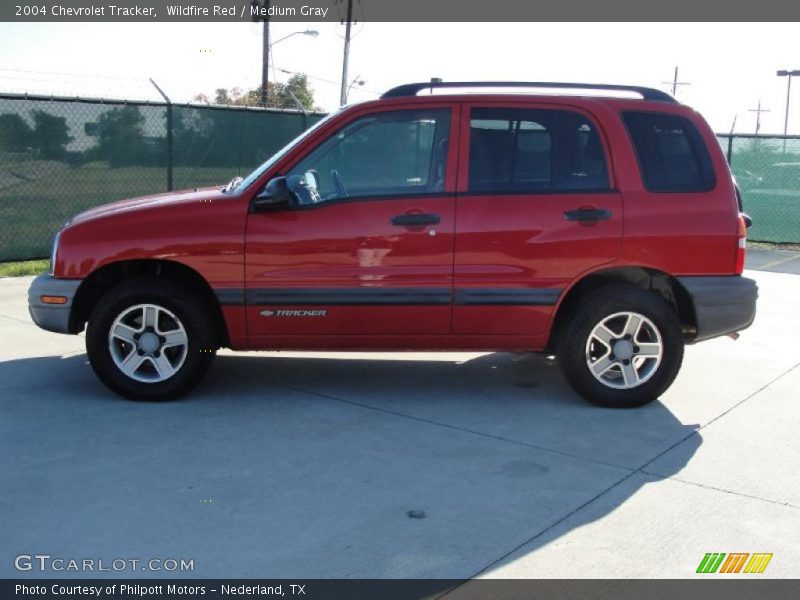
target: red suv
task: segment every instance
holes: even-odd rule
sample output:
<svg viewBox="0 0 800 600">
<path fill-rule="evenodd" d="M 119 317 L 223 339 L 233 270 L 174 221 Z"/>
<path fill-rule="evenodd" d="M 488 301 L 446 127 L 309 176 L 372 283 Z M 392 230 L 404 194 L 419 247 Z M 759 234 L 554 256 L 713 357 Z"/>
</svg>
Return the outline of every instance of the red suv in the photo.
<svg viewBox="0 0 800 600">
<path fill-rule="evenodd" d="M 712 131 L 699 114 L 658 90 L 637 87 L 542 83 L 447 83 L 409 84 L 392 89 L 376 101 L 344 107 L 317 123 L 243 179 L 236 178 L 223 188 L 183 191 L 118 202 L 90 210 L 71 219 L 54 239 L 50 273 L 36 279 L 29 290 L 30 313 L 39 327 L 74 335 L 85 328 L 88 359 L 99 378 L 115 392 L 133 399 L 164 400 L 181 396 L 198 383 L 209 368 L 217 349 L 546 351 L 555 354 L 568 381 L 585 398 L 602 406 L 632 407 L 654 400 L 668 388 L 680 369 L 685 345 L 747 328 L 754 319 L 757 289 L 753 281 L 742 276 L 746 231 L 730 169 Z"/>
</svg>

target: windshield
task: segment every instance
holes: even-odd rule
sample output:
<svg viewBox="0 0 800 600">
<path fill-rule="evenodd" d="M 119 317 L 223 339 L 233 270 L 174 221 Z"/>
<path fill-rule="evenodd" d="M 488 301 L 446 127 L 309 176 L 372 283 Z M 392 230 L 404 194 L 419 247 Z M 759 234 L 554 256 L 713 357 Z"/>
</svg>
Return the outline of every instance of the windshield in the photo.
<svg viewBox="0 0 800 600">
<path fill-rule="evenodd" d="M 258 167 L 245 178 L 229 189 L 226 187 L 226 191 L 244 190 L 248 187 L 299 143 L 311 134 L 340 113 L 342 108 L 332 112 L 320 120 L 291 141 L 285 146 L 279 150 L 266 161 Z"/>
</svg>

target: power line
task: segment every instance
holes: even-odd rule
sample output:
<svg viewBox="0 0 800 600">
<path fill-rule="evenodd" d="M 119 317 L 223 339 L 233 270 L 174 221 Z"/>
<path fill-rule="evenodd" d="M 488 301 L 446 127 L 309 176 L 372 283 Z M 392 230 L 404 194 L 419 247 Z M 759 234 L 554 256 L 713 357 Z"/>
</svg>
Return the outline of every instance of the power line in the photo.
<svg viewBox="0 0 800 600">
<path fill-rule="evenodd" d="M 57 82 L 74 84 L 79 82 L 74 79 L 80 79 L 86 82 L 101 83 L 93 80 L 110 80 L 138 85 L 149 88 L 148 77 L 144 75 L 128 76 L 120 76 L 93 74 L 84 74 L 63 72 L 0 68 L 0 79 L 5 79 L 25 81 L 30 81 Z M 193 87 L 197 85 L 196 81 L 184 80 L 158 77 L 160 82 L 187 87 Z M 39 75 L 43 77 L 22 77 L 14 75 L 4 75 L 3 72 L 12 73 L 19 73 L 27 75 Z"/>
<path fill-rule="evenodd" d="M 285 69 L 279 68 L 277 70 L 283 73 L 292 75 L 299 74 L 306 75 L 310 79 L 333 85 L 339 86 L 340 82 L 327 79 L 301 72 L 293 71 Z M 375 95 L 379 96 L 384 92 L 376 91 L 368 88 L 362 87 L 358 87 L 359 90 L 368 92 Z"/>
<path fill-rule="evenodd" d="M 42 71 L 34 70 L 15 69 L 5 68 L 0 68 L 0 72 L 9 72 L 31 74 L 51 75 L 75 77 L 122 80 L 127 80 L 136 79 L 135 77 L 125 76 L 100 75 L 98 74 L 83 74 L 63 72 Z M 146 77 L 142 76 L 143 80 Z"/>
</svg>

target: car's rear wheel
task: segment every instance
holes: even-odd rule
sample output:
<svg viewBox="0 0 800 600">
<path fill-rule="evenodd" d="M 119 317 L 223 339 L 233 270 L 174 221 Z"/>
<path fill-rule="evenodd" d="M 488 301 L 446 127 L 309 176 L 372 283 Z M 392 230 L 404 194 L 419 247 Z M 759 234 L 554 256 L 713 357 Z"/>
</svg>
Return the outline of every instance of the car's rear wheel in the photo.
<svg viewBox="0 0 800 600">
<path fill-rule="evenodd" d="M 86 339 L 87 352 L 91 365 L 100 379 L 115 392 L 129 399 L 158 401 L 174 399 L 183 395 L 197 385 L 209 369 L 217 348 L 213 327 L 204 307 L 184 288 L 171 282 L 153 278 L 145 278 L 121 284 L 101 298 L 90 316 Z"/>
<path fill-rule="evenodd" d="M 667 301 L 652 292 L 636 288 L 616 287 L 604 290 L 587 299 L 574 314 L 561 339 L 557 353 L 559 363 L 566 378 L 573 388 L 592 403 L 606 407 L 623 408 L 640 406 L 656 399 L 672 384 L 681 366 L 684 348 L 681 325 L 675 310 Z"/>
</svg>

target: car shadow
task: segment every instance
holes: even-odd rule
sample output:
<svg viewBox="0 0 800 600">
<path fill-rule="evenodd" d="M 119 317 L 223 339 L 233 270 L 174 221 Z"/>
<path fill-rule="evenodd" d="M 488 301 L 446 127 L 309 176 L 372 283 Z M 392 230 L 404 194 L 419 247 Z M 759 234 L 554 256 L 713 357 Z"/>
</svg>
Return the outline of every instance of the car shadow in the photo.
<svg viewBox="0 0 800 600">
<path fill-rule="evenodd" d="M 0 576 L 79 577 L 87 573 L 21 573 L 13 569 L 13 555 L 31 550 L 69 557 L 165 557 L 194 559 L 194 571 L 170 576 L 217 577 L 420 578 L 469 578 L 517 547 L 528 553 L 570 530 L 607 515 L 638 490 L 630 475 L 683 439 L 679 460 L 670 461 L 676 472 L 690 460 L 701 441 L 694 425 L 680 423 L 660 401 L 635 410 L 608 410 L 588 405 L 566 386 L 554 362 L 539 356 L 497 353 L 454 359 L 452 355 L 352 355 L 346 358 L 320 355 L 220 355 L 206 382 L 184 402 L 136 403 L 117 398 L 96 380 L 84 356 L 31 358 L 0 362 L 0 466 L 0 532 Z M 616 488 L 613 502 L 586 504 L 610 488 Z M 136 576 L 163 577 L 164 573 L 147 571 Z M 131 576 L 128 571 L 88 576 Z"/>
</svg>

